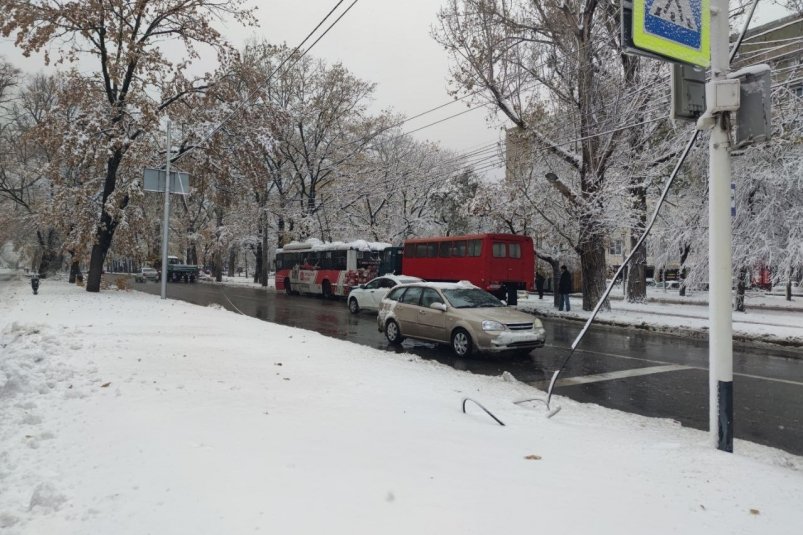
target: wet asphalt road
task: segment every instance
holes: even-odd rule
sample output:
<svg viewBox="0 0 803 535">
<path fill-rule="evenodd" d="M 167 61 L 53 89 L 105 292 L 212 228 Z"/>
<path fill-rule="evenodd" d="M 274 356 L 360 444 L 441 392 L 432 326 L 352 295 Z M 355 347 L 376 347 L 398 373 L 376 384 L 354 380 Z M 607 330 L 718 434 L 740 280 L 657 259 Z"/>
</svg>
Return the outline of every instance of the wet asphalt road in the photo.
<svg viewBox="0 0 803 535">
<path fill-rule="evenodd" d="M 685 426 L 708 430 L 708 342 L 633 330 L 600 326 L 591 328 L 561 377 L 554 393 L 577 400 L 646 416 L 674 419 Z M 736 437 L 779 448 L 803 456 L 803 360 L 799 350 L 779 350 L 748 346 L 734 347 L 734 429 Z M 301 328 L 385 350 L 396 351 L 377 330 L 375 313 L 364 311 L 356 315 L 350 314 L 344 301 L 329 301 L 314 297 L 292 296 L 253 288 L 207 284 L 168 284 L 167 296 L 205 306 L 213 303 L 264 320 Z M 546 346 L 525 357 L 478 357 L 458 360 L 449 350 L 421 342 L 405 341 L 402 350 L 477 374 L 498 375 L 507 370 L 519 380 L 543 388 L 568 351 L 569 346 L 581 328 L 581 323 L 549 319 L 543 319 L 547 334 Z M 156 283 L 134 284 L 137 290 L 159 294 L 160 286 Z"/>
</svg>

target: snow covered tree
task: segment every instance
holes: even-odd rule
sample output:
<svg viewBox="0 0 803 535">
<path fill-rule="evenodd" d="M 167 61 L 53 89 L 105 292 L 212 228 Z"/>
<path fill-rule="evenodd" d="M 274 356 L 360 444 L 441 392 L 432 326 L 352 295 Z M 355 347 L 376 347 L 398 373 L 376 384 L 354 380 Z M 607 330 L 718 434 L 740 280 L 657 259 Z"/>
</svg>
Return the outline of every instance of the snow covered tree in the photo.
<svg viewBox="0 0 803 535">
<path fill-rule="evenodd" d="M 193 61 L 200 57 L 199 46 L 211 47 L 222 61 L 232 50 L 213 26 L 213 21 L 227 16 L 247 25 L 254 22 L 252 10 L 244 8 L 244 0 L 217 1 L 213 0 L 93 0 L 89 1 L 23 0 L 0 0 L 0 33 L 5 36 L 14 35 L 16 45 L 27 55 L 44 49 L 46 62 L 52 62 L 51 49 L 57 49 L 57 62 L 94 61 L 97 68 L 95 72 L 72 71 L 68 89 L 82 92 L 81 119 L 72 124 L 69 134 L 75 140 L 56 153 L 49 166 L 49 174 L 56 180 L 66 163 L 69 167 L 92 154 L 93 162 L 85 162 L 96 174 L 81 184 L 92 198 L 98 199 L 87 291 L 99 292 L 103 262 L 132 198 L 131 182 L 141 175 L 141 167 L 146 159 L 131 157 L 146 151 L 132 150 L 147 135 L 157 130 L 161 117 L 183 101 L 186 97 L 206 89 L 210 80 L 189 78 L 187 72 Z M 183 47 L 184 57 L 178 60 L 164 45 L 167 41 Z M 67 151 L 86 151 L 82 155 Z"/>
<path fill-rule="evenodd" d="M 606 203 L 620 187 L 608 183 L 608 174 L 627 130 L 654 118 L 654 110 L 645 108 L 645 95 L 633 89 L 633 62 L 622 59 L 618 46 L 618 36 L 611 18 L 614 10 L 608 2 L 593 0 L 542 0 L 531 2 L 519 0 L 449 0 L 438 16 L 440 25 L 434 35 L 454 59 L 451 73 L 455 93 L 470 94 L 473 101 L 485 103 L 515 125 L 517 140 L 523 151 L 539 155 L 551 178 L 537 177 L 549 191 L 542 194 L 560 197 L 565 214 L 553 223 L 553 230 L 565 233 L 580 260 L 582 274 L 583 308 L 589 311 L 601 296 L 605 285 L 605 246 L 612 221 L 622 217 L 611 218 Z M 646 133 L 635 142 L 641 143 Z"/>
</svg>

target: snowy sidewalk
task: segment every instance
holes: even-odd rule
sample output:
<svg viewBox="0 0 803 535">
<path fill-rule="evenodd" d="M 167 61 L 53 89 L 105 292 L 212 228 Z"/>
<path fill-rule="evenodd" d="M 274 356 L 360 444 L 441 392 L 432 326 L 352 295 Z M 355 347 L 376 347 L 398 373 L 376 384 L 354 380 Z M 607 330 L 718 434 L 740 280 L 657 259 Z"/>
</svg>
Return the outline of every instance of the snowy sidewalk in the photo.
<svg viewBox="0 0 803 535">
<path fill-rule="evenodd" d="M 45 281 L 35 297 L 24 281 L 0 282 L 0 529 L 4 535 L 106 533 L 208 534 L 253 532 L 306 534 L 513 533 L 532 531 L 608 534 L 676 533 L 797 535 L 803 522 L 803 458 L 736 439 L 734 455 L 713 450 L 707 434 L 666 420 L 650 419 L 556 397 L 563 410 L 548 420 L 541 405 L 517 405 L 512 402 L 544 394 L 509 377 L 476 376 L 407 354 L 373 349 L 209 307 L 201 307 L 137 292 L 106 291 L 95 295 L 63 283 Z M 478 400 L 506 424 L 502 428 L 470 402 L 464 415 L 460 404 L 466 396 Z"/>
<path fill-rule="evenodd" d="M 705 295 L 695 304 L 671 304 L 663 302 L 651 302 L 640 304 L 629 303 L 622 300 L 610 300 L 611 311 L 600 311 L 594 323 L 626 327 L 632 327 L 678 335 L 704 337 L 708 334 L 708 309 Z M 764 342 L 803 350 L 803 309 L 793 308 L 786 310 L 771 310 L 748 306 L 746 312 L 732 312 L 734 340 L 746 342 Z M 539 316 L 556 317 L 585 321 L 590 316 L 590 312 L 582 311 L 582 297 L 571 297 L 572 308 L 571 312 L 561 312 L 554 308 L 551 295 L 545 295 L 543 300 L 539 300 L 536 295 L 529 295 L 523 299 L 519 299 L 518 308 Z M 794 306 L 803 301 L 802 297 L 791 302 Z"/>
</svg>

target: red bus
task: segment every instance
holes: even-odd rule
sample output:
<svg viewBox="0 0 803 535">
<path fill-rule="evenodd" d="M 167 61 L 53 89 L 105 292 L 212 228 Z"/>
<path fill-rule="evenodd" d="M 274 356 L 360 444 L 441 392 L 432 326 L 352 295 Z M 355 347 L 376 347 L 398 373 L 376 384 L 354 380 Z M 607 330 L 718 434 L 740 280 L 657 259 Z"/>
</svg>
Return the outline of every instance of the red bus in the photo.
<svg viewBox="0 0 803 535">
<path fill-rule="evenodd" d="M 304 242 L 293 242 L 278 250 L 276 254 L 276 274 L 275 278 L 277 291 L 283 290 L 288 294 L 297 294 L 304 293 L 321 295 L 325 297 L 346 296 L 352 287 L 366 282 L 378 276 L 382 251 L 391 245 L 386 243 L 374 243 L 361 240 L 348 243 L 340 242 L 322 242 L 318 240 L 311 240 Z"/>
<path fill-rule="evenodd" d="M 503 296 L 511 289 L 532 290 L 535 271 L 534 247 L 531 237 L 509 234 L 479 234 L 472 235 L 409 239 L 404 241 L 402 268 L 403 274 L 422 278 L 427 281 L 450 282 L 465 280 L 498 296 Z"/>
</svg>

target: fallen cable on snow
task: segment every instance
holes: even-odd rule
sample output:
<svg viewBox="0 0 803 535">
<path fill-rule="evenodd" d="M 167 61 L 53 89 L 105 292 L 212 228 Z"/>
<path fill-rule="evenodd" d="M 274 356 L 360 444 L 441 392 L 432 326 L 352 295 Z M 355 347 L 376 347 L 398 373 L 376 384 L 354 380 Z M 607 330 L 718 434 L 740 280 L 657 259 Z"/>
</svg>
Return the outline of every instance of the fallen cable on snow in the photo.
<svg viewBox="0 0 803 535">
<path fill-rule="evenodd" d="M 471 401 L 479 407 L 492 418 L 501 426 L 505 426 L 505 424 L 500 420 L 481 404 L 475 400 L 470 398 L 464 398 L 462 402 L 462 410 L 465 415 L 466 411 L 466 402 Z"/>
<path fill-rule="evenodd" d="M 542 403 L 546 406 L 548 411 L 547 414 L 547 418 L 550 418 L 556 414 L 563 408 L 559 405 L 555 406 L 554 408 L 550 410 L 546 399 L 540 398 L 528 398 L 522 400 L 514 401 L 513 403 L 518 405 L 529 402 L 538 401 Z"/>
</svg>

